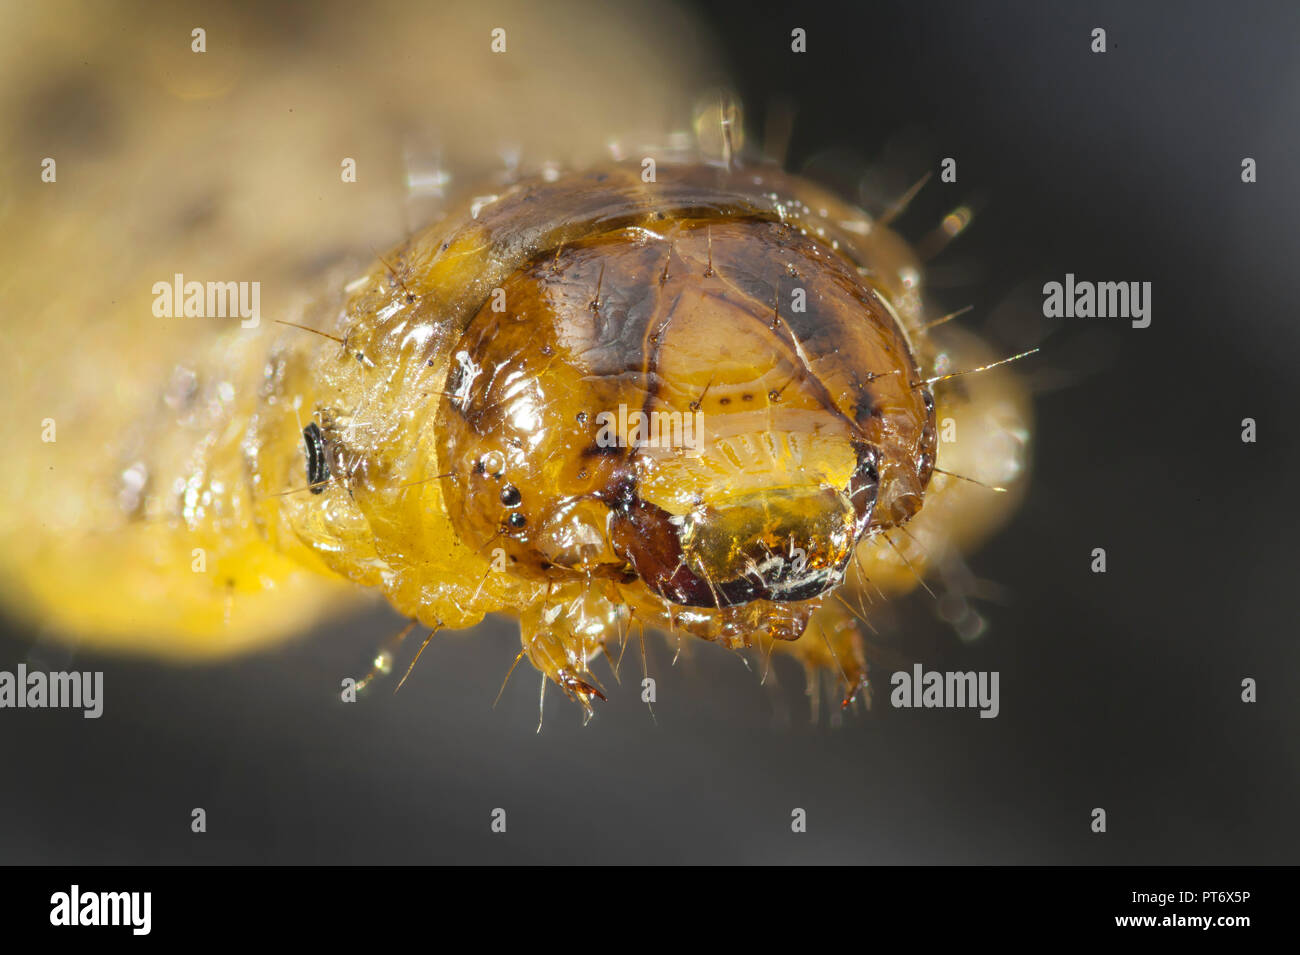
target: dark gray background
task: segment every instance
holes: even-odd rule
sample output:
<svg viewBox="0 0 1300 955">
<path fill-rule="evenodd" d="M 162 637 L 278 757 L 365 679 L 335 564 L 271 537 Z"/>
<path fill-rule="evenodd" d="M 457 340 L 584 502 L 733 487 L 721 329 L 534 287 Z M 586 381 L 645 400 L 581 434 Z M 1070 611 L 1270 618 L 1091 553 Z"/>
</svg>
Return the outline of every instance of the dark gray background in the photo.
<svg viewBox="0 0 1300 955">
<path fill-rule="evenodd" d="M 554 691 L 538 736 L 536 675 L 520 668 L 495 710 L 490 706 L 518 644 L 511 624 L 437 638 L 402 692 L 342 706 L 336 688 L 399 623 L 384 611 L 333 626 L 291 646 L 225 665 L 189 669 L 77 654 L 9 635 L 0 640 L 0 669 L 23 661 L 105 671 L 106 715 L 91 722 L 72 712 L 6 711 L 0 717 L 0 862 L 878 862 L 1295 863 L 1297 826 L 1294 433 L 1297 269 L 1300 8 L 1284 3 L 1184 4 L 858 3 L 850 11 L 734 1 L 705 9 L 756 125 L 777 93 L 798 103 L 791 164 L 842 179 L 900 141 L 902 163 L 958 157 L 961 187 L 929 186 L 901 226 L 918 236 L 957 198 L 984 197 L 977 224 L 935 266 L 942 306 L 979 305 L 968 321 L 1013 347 L 1049 334 L 1030 374 L 1040 390 L 1034 483 L 1023 509 L 971 563 L 1009 592 L 1005 604 L 984 606 L 992 628 L 975 647 L 960 647 L 923 597 L 907 604 L 908 645 L 931 665 L 1001 671 L 1001 717 L 982 721 L 972 712 L 877 710 L 836 727 L 810 724 L 799 672 L 782 668 L 779 690 L 763 689 L 735 656 L 705 645 L 675 667 L 659 640 L 650 649 L 660 699 L 653 722 L 631 684 L 615 691 L 589 726 Z M 1005 317 L 1004 301 L 1036 303 L 1042 282 L 1070 271 L 1085 279 L 1154 282 L 1152 327 Z M 809 53 L 788 54 L 791 27 L 808 29 Z M 1088 52 L 1091 27 L 1108 29 L 1110 53 Z M 1259 703 L 1239 702 L 1242 677 L 1259 679 Z M 1259 183 L 1240 183 L 1241 157 L 1259 160 Z M 1109 574 L 1088 572 L 1094 546 L 1108 549 Z M 1089 833 L 1092 807 L 1108 809 L 1109 833 Z M 508 834 L 488 833 L 492 808 L 508 810 Z M 1242 417 L 1259 420 L 1259 443 L 1240 443 Z M 790 834 L 791 808 L 808 810 L 808 833 Z M 208 810 L 208 833 L 189 831 L 193 806 Z"/>
</svg>

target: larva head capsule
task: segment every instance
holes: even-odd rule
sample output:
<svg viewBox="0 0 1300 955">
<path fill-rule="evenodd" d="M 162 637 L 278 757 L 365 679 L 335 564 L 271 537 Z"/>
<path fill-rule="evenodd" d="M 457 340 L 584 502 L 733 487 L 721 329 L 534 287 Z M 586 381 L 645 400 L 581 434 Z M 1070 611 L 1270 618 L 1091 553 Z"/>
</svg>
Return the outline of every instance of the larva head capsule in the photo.
<svg viewBox="0 0 1300 955">
<path fill-rule="evenodd" d="M 475 547 L 502 547 L 515 573 L 552 579 L 557 575 L 642 582 L 653 594 L 673 604 L 704 608 L 813 599 L 841 582 L 857 544 L 870 530 L 902 524 L 918 510 L 933 467 L 935 444 L 933 402 L 890 307 L 849 260 L 794 225 L 772 216 L 711 210 L 695 216 L 658 212 L 550 248 L 510 274 L 470 320 L 452 354 L 440 455 L 458 478 L 449 484 L 449 511 L 463 538 Z"/>
</svg>

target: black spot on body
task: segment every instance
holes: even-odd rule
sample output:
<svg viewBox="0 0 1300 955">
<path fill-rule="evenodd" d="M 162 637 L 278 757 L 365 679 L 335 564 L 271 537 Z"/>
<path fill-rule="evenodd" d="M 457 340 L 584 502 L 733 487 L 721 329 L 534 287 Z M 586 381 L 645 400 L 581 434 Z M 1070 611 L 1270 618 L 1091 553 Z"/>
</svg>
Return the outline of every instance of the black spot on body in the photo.
<svg viewBox="0 0 1300 955">
<path fill-rule="evenodd" d="M 330 478 L 330 473 L 323 434 L 316 423 L 312 422 L 303 431 L 306 452 L 308 480 L 311 494 L 321 494 Z"/>
<path fill-rule="evenodd" d="M 864 388 L 859 391 L 854 408 L 854 420 L 860 423 L 872 417 L 875 413 L 875 404 L 874 397 L 868 389 Z"/>
</svg>

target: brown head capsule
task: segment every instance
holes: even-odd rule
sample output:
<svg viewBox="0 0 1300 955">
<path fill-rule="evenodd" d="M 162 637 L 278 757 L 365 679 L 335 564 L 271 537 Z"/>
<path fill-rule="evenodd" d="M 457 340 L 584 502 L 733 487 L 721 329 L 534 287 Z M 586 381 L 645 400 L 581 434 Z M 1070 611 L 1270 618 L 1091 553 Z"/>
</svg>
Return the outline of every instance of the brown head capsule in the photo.
<svg viewBox="0 0 1300 955">
<path fill-rule="evenodd" d="M 497 540 L 519 573 L 541 577 L 567 574 L 642 583 L 654 595 L 678 606 L 725 609 L 758 601 L 807 601 L 840 583 L 858 542 L 871 531 L 904 523 L 918 510 L 933 467 L 935 439 L 933 403 L 906 338 L 881 290 L 863 277 L 857 264 L 807 229 L 800 218 L 703 182 L 719 171 L 688 166 L 674 171 L 691 192 L 628 190 L 620 215 L 607 188 L 600 221 L 578 237 L 539 251 L 507 276 L 472 317 L 452 352 L 439 455 L 459 477 L 448 490 L 449 512 L 465 540 L 478 547 Z"/>
</svg>

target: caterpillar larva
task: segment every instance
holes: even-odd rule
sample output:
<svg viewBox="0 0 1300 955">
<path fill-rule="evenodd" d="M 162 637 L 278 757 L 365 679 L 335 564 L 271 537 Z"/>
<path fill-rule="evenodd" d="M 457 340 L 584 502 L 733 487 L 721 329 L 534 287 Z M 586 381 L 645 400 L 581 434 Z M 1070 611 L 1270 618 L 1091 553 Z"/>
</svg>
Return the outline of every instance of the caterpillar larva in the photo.
<svg viewBox="0 0 1300 955">
<path fill-rule="evenodd" d="M 572 163 L 498 177 L 380 256 L 371 269 L 298 309 L 262 314 L 282 322 L 194 338 L 182 359 L 153 363 L 125 383 L 104 376 L 145 344 L 96 328 L 117 363 L 62 369 L 56 381 L 25 382 L 78 411 L 49 417 L 27 396 L 26 446 L 44 424 L 58 434 L 29 455 L 34 481 L 20 496 L 31 508 L 6 520 L 1 557 L 9 606 L 53 630 L 98 645 L 187 658 L 231 653 L 294 633 L 365 591 L 381 593 L 400 613 L 432 629 L 470 628 L 491 612 L 519 617 L 522 656 L 587 709 L 602 690 L 590 664 L 641 627 L 788 653 L 838 676 L 847 703 L 867 684 L 867 661 L 855 616 L 864 599 L 908 591 L 930 567 L 982 535 L 1005 515 L 1022 470 L 1028 408 L 1009 372 L 955 376 L 1002 358 L 950 325 L 928 329 L 919 262 L 896 232 L 808 181 L 744 158 L 729 110 L 706 112 L 698 143 L 678 139 L 624 161 Z M 195 293 L 177 276 L 172 312 Z M 170 270 L 160 270 L 155 294 L 171 296 Z"/>
</svg>

